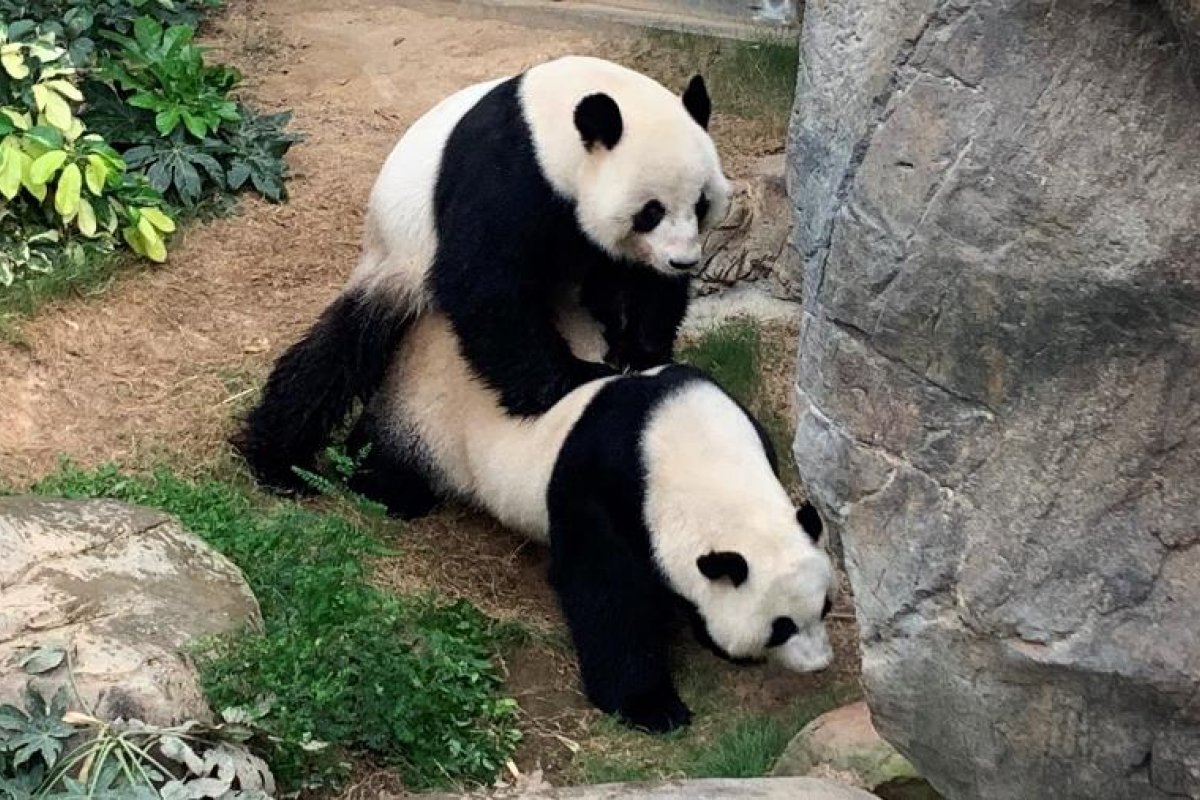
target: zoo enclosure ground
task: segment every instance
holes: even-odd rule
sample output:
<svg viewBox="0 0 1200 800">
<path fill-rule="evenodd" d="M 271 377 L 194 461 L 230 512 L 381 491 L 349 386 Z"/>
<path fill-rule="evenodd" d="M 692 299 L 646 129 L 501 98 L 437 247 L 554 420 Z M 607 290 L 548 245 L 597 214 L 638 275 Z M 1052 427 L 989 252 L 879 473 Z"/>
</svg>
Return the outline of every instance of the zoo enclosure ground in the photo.
<svg viewBox="0 0 1200 800">
<path fill-rule="evenodd" d="M 364 201 L 379 167 L 398 134 L 422 112 L 456 88 L 566 53 L 590 53 L 626 60 L 680 86 L 693 63 L 713 57 L 704 40 L 638 36 L 621 30 L 528 26 L 447 3 L 400 4 L 378 0 L 235 2 L 206 34 L 223 59 L 244 67 L 263 110 L 294 108 L 296 125 L 309 138 L 288 157 L 295 172 L 289 203 L 277 207 L 248 198 L 240 215 L 195 226 L 179 237 L 168 267 L 96 286 L 87 297 L 57 301 L 21 328 L 21 342 L 0 344 L 0 478 L 18 486 L 50 471 L 61 452 L 86 465 L 112 460 L 134 468 L 167 462 L 183 473 L 234 469 L 224 442 L 234 420 L 245 411 L 275 354 L 299 335 L 340 287 L 356 260 Z M 399 592 L 429 588 L 470 599 L 489 614 L 519 620 L 539 633 L 534 644 L 508 657 L 509 689 L 522 704 L 526 742 L 516 762 L 523 771 L 539 765 L 559 781 L 692 770 L 705 744 L 720 737 L 747 712 L 790 716 L 797 698 L 837 694 L 853 683 L 852 634 L 843 631 L 838 646 L 840 670 L 808 677 L 730 668 L 694 651 L 684 658 L 685 693 L 695 697 L 703 718 L 687 736 L 653 741 L 600 722 L 577 691 L 573 663 L 544 575 L 544 553 L 471 512 L 453 509 L 396 531 L 403 555 L 377 564 L 376 581 Z M 750 107 L 734 106 L 742 118 L 722 113 L 722 93 L 714 86 L 718 106 L 713 130 L 731 174 L 782 146 L 782 113 L 757 118 Z M 791 341 L 785 330 L 767 337 L 782 350 L 769 361 L 768 390 L 786 405 Z M 747 93 L 730 79 L 725 109 Z"/>
</svg>

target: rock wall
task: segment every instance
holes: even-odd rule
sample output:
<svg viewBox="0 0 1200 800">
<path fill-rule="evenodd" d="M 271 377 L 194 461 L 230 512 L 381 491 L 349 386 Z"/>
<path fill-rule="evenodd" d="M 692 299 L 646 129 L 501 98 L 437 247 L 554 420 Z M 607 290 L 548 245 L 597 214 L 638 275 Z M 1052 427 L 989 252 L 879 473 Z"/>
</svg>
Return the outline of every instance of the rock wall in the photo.
<svg viewBox="0 0 1200 800">
<path fill-rule="evenodd" d="M 947 798 L 1142 800 L 1200 796 L 1200 172 L 1200 100 L 1175 29 L 1157 3 L 1118 1 L 822 0 L 806 4 L 800 76 L 789 147 L 789 187 L 796 210 L 795 245 L 803 264 L 804 302 L 797 383 L 799 418 L 794 450 L 801 477 L 835 529 L 855 593 L 862 635 L 865 688 L 877 726 Z"/>
</svg>

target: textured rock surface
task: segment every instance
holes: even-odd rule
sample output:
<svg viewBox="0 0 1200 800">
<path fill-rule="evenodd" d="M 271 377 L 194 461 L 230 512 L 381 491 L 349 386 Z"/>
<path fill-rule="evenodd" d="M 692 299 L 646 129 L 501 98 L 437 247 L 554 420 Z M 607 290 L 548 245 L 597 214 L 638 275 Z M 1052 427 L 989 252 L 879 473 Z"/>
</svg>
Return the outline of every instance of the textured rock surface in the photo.
<svg viewBox="0 0 1200 800">
<path fill-rule="evenodd" d="M 1200 0 L 1161 0 L 1174 22 L 1184 44 L 1195 79 L 1200 83 Z"/>
<path fill-rule="evenodd" d="M 778 776 L 836 776 L 840 782 L 870 790 L 889 783 L 918 777 L 912 765 L 878 734 L 872 723 L 867 703 L 860 701 L 823 714 L 807 725 L 794 737 L 776 763 L 772 774 Z"/>
<path fill-rule="evenodd" d="M 864 654 L 864 680 L 876 727 L 948 798 L 1143 800 L 1200 796 L 1200 102 L 1170 22 L 1158 4 L 1118 2 L 846 0 L 807 4 L 789 165 L 804 283 L 795 455 L 804 481 L 839 537 L 856 597 Z"/>
<path fill-rule="evenodd" d="M 107 501 L 70 501 L 17 497 L 0 499 L 0 647 L 0 701 L 18 704 L 29 676 L 16 665 L 22 656 L 41 646 L 58 645 L 69 649 L 75 686 L 85 704 L 102 718 L 133 717 L 157 724 L 209 716 L 194 669 L 179 649 L 194 638 L 231 630 L 258 618 L 258 605 L 237 568 L 162 512 Z M 37 679 L 46 697 L 68 680 L 66 663 Z"/>
<path fill-rule="evenodd" d="M 781 299 L 800 300 L 800 272 L 795 250 L 788 246 L 793 221 L 785 183 L 785 160 L 781 155 L 765 157 L 758 162 L 749 176 L 735 182 L 728 215 L 706 238 L 704 244 L 705 262 L 695 286 L 698 294 L 707 295 L 733 285 L 752 283 L 761 290 Z"/>
<path fill-rule="evenodd" d="M 714 779 L 640 783 L 622 783 L 562 788 L 555 788 L 536 780 L 506 791 L 483 794 L 406 795 L 406 797 L 446 800 L 460 797 L 525 798 L 529 800 L 725 800 L 864 800 L 876 800 L 874 796 L 861 790 L 814 778 L 792 777 L 793 778 Z"/>
</svg>

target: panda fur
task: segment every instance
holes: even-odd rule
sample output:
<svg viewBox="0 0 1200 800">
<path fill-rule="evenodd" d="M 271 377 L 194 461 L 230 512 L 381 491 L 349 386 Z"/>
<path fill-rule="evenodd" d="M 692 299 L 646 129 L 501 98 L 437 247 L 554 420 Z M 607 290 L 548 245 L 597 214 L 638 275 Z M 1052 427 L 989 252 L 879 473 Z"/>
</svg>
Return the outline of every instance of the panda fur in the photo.
<svg viewBox="0 0 1200 800">
<path fill-rule="evenodd" d="M 444 313 L 458 336 L 464 356 L 511 414 L 538 414 L 586 380 L 615 372 L 610 366 L 577 359 L 555 329 L 550 296 L 566 288 L 582 289 L 583 299 L 604 324 L 619 367 L 641 368 L 668 361 L 687 304 L 689 276 L 699 267 L 702 232 L 726 214 L 730 190 L 706 127 L 712 108 L 702 80 L 694 77 L 681 98 L 644 75 L 598 58 L 567 57 L 540 64 L 517 76 L 476 84 L 448 97 L 412 125 L 386 160 L 369 199 L 361 259 L 345 288 L 302 339 L 278 359 L 262 396 L 233 442 L 264 483 L 295 487 L 292 465 L 308 466 L 357 398 L 369 399 L 385 376 L 389 358 L 414 321 L 432 306 Z"/>
<path fill-rule="evenodd" d="M 358 443 L 372 442 L 367 474 L 355 487 L 405 515 L 424 513 L 439 497 L 457 496 L 486 510 L 507 526 L 551 546 L 550 577 L 571 630 L 587 695 L 596 706 L 648 731 L 667 731 L 691 719 L 671 680 L 669 650 L 675 607 L 690 617 L 698 639 L 721 655 L 734 660 L 771 658 L 801 672 L 825 667 L 832 655 L 822 621 L 833 586 L 830 559 L 813 543 L 820 523 L 810 505 L 798 515 L 777 476 L 770 442 L 748 412 L 698 369 L 676 365 L 589 382 L 572 391 L 538 419 L 506 415 L 495 392 L 478 380 L 457 352 L 455 332 L 446 317 L 431 312 L 416 322 L 358 431 Z M 568 337 L 583 354 L 602 344 L 573 331 Z"/>
</svg>

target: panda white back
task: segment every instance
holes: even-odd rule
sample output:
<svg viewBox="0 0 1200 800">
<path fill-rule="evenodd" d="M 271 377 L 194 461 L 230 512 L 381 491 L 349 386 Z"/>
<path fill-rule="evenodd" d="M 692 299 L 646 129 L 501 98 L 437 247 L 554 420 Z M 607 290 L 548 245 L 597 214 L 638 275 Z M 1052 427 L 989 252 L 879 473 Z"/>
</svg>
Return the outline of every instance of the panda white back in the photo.
<svg viewBox="0 0 1200 800">
<path fill-rule="evenodd" d="M 457 340 L 446 317 L 431 311 L 416 322 L 402 344 L 379 398 L 384 407 L 376 413 L 388 424 L 391 443 L 419 442 L 419 454 L 441 490 L 484 509 L 506 526 L 544 543 L 548 541 L 547 487 L 562 443 L 592 398 L 609 379 L 596 380 L 573 391 L 539 418 L 524 418 L 507 415 L 494 392 L 475 376 L 457 349 Z M 599 358 L 594 349 L 600 345 L 590 319 L 576 311 L 565 311 L 559 325 L 582 354 Z"/>
<path fill-rule="evenodd" d="M 436 252 L 438 242 L 434 216 L 434 191 L 445 145 L 452 131 L 464 115 L 495 86 L 508 78 L 504 77 L 471 85 L 445 98 L 411 125 L 391 151 L 374 183 L 368 203 L 361 257 L 349 281 L 350 287 L 389 294 L 397 301 L 420 311 L 427 301 L 423 283 Z"/>
</svg>

